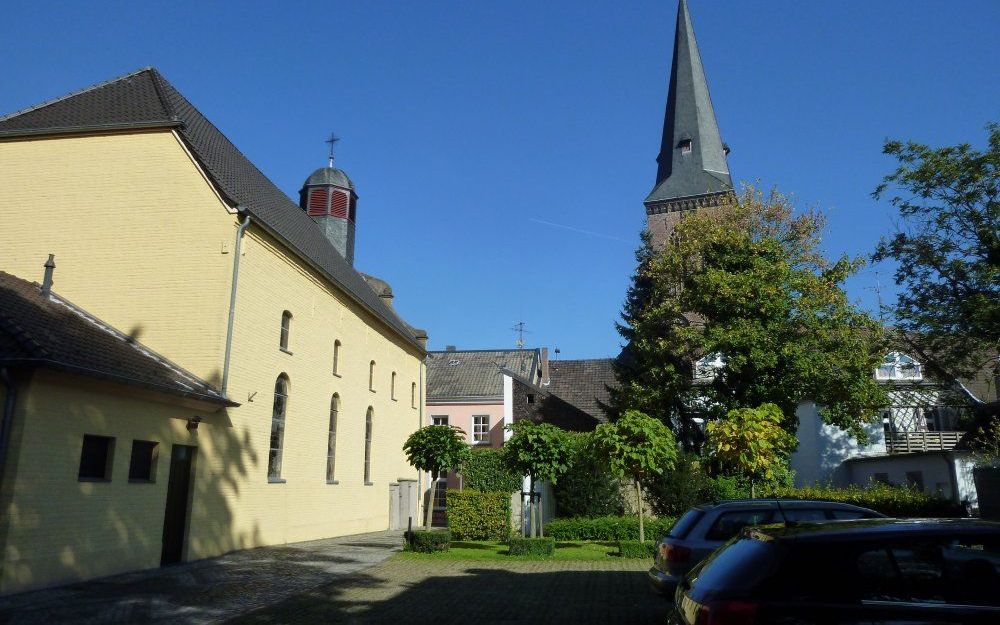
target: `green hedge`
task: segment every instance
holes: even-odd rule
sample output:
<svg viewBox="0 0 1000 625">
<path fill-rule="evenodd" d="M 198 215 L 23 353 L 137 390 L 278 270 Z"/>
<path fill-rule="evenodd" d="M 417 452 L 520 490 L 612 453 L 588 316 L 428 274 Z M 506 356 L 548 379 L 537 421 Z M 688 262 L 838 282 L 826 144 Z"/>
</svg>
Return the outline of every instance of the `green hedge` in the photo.
<svg viewBox="0 0 1000 625">
<path fill-rule="evenodd" d="M 555 539 L 551 537 L 529 538 L 512 537 L 509 541 L 509 555 L 514 556 L 528 555 L 533 556 L 550 556 L 554 553 L 555 547 Z"/>
<path fill-rule="evenodd" d="M 523 477 L 509 470 L 503 463 L 501 450 L 493 448 L 473 448 L 458 470 L 463 479 L 463 486 L 467 489 L 477 490 L 483 492 L 505 492 L 509 494 L 521 490 Z"/>
<path fill-rule="evenodd" d="M 591 517 L 622 514 L 624 509 L 619 480 L 609 473 L 601 460 L 590 448 L 591 433 L 573 433 L 566 437 L 571 450 L 570 465 L 566 473 L 560 476 L 553 489 L 556 506 L 554 511 L 559 518 L 574 517 Z"/>
<path fill-rule="evenodd" d="M 554 519 L 545 525 L 545 534 L 557 540 L 565 541 L 574 540 L 609 541 L 637 541 L 639 537 L 638 517 L 633 516 L 607 516 L 603 517 L 579 517 L 567 519 Z M 675 521 L 675 517 L 644 518 L 644 527 L 646 536 L 655 540 L 666 534 Z"/>
<path fill-rule="evenodd" d="M 643 542 L 637 541 L 618 541 L 619 556 L 623 558 L 650 558 L 654 556 L 655 545 L 655 541 L 648 540 Z"/>
<path fill-rule="evenodd" d="M 511 494 L 503 492 L 483 492 L 467 489 L 465 490 L 448 490 L 447 495 L 447 514 L 449 529 L 456 540 L 506 540 L 511 532 L 510 512 Z"/>
<path fill-rule="evenodd" d="M 786 499 L 823 500 L 852 504 L 878 511 L 891 517 L 905 518 L 912 517 L 960 517 L 965 515 L 964 508 L 947 500 L 905 487 L 887 485 L 879 483 L 873 483 L 865 488 L 852 485 L 846 488 L 836 488 L 829 486 L 819 486 L 799 488 L 781 487 L 765 493 L 760 496 L 775 496 Z"/>
<path fill-rule="evenodd" d="M 406 534 L 409 550 L 416 552 L 429 553 L 449 550 L 452 536 L 450 531 L 446 530 L 415 530 Z"/>
</svg>

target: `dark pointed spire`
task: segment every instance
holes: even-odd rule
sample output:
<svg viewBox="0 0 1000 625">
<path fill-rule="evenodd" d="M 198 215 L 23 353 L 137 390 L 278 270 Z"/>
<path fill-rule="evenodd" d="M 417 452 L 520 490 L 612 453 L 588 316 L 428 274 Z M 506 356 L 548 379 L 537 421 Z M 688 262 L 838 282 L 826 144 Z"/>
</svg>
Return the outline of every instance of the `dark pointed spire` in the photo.
<svg viewBox="0 0 1000 625">
<path fill-rule="evenodd" d="M 661 147 L 657 160 L 658 166 L 655 188 L 644 201 L 648 204 L 728 191 L 733 188 L 726 157 L 728 150 L 722 142 L 711 100 L 699 50 L 686 0 L 679 1 L 671 71 Z"/>
</svg>

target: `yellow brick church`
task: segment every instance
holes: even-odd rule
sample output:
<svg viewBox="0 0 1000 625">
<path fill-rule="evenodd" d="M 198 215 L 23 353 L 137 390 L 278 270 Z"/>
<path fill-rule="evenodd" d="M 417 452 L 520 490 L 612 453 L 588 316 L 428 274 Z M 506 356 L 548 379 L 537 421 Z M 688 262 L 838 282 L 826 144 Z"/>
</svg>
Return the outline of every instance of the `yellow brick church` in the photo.
<svg viewBox="0 0 1000 625">
<path fill-rule="evenodd" d="M 0 594 L 217 555 L 237 549 L 396 528 L 417 511 L 418 472 L 407 464 L 401 446 L 422 423 L 426 334 L 404 322 L 394 310 L 389 284 L 353 268 L 357 194 L 349 178 L 331 163 L 307 178 L 298 205 L 285 195 L 154 69 L 148 68 L 0 119 L 0 471 Z"/>
</svg>

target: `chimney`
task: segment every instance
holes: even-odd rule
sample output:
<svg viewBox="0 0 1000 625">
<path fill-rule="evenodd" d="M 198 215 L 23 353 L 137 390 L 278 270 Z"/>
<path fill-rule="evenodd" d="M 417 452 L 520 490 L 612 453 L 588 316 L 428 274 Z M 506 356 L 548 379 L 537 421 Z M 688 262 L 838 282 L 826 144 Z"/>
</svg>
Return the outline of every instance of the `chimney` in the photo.
<svg viewBox="0 0 1000 625">
<path fill-rule="evenodd" d="M 50 295 L 53 282 L 53 273 L 56 266 L 54 262 L 54 254 L 49 253 L 47 261 L 44 264 L 45 269 L 43 282 L 41 286 L 41 294 L 46 297 Z"/>
<path fill-rule="evenodd" d="M 541 386 L 548 386 L 550 382 L 549 367 L 548 348 L 543 346 L 540 350 L 540 368 Z"/>
<path fill-rule="evenodd" d="M 446 345 L 445 350 L 445 351 L 452 352 L 458 351 L 455 345 Z"/>
</svg>

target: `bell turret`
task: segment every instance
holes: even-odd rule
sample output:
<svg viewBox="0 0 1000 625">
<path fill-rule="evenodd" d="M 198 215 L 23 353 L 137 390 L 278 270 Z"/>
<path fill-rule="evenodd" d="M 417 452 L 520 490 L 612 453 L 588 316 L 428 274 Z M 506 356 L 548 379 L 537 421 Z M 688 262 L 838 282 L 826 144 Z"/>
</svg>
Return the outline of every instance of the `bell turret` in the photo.
<svg viewBox="0 0 1000 625">
<path fill-rule="evenodd" d="M 300 206 L 321 228 L 326 237 L 348 262 L 353 266 L 355 240 L 357 195 L 352 182 L 344 171 L 334 167 L 333 144 L 338 140 L 332 136 L 329 141 L 331 148 L 327 167 L 317 169 L 306 180 L 300 192 Z"/>
</svg>

